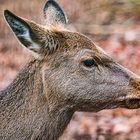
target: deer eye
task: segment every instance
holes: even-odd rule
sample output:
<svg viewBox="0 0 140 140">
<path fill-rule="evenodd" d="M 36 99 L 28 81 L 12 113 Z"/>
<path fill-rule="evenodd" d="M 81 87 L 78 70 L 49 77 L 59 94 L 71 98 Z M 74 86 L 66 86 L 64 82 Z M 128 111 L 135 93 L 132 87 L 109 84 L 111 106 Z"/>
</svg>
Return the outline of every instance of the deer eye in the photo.
<svg viewBox="0 0 140 140">
<path fill-rule="evenodd" d="M 88 67 L 97 66 L 96 62 L 92 59 L 87 59 L 83 61 L 84 66 Z"/>
</svg>

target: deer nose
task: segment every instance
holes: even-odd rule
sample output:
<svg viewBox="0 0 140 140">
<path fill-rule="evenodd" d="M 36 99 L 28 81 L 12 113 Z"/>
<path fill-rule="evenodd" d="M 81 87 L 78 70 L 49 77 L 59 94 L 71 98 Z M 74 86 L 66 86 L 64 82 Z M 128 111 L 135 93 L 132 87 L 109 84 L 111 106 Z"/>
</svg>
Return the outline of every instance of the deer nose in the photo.
<svg viewBox="0 0 140 140">
<path fill-rule="evenodd" d="M 125 103 L 126 106 L 124 107 L 131 109 L 133 109 L 140 108 L 140 78 L 136 78 L 138 77 L 134 78 L 130 78 L 130 85 L 132 89 L 132 91 L 131 95 L 126 98 Z"/>
<path fill-rule="evenodd" d="M 134 95 L 139 98 L 140 98 L 140 78 L 132 78 L 134 79 L 130 79 L 130 84 L 131 86 L 134 90 Z"/>
</svg>

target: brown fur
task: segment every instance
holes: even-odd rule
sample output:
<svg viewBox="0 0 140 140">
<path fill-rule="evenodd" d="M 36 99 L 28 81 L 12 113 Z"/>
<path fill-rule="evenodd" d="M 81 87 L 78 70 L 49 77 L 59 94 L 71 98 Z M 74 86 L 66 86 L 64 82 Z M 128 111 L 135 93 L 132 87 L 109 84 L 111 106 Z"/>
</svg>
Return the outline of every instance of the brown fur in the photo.
<svg viewBox="0 0 140 140">
<path fill-rule="evenodd" d="M 92 41 L 82 34 L 65 30 L 58 30 L 53 28 L 47 29 L 47 28 L 32 22 L 22 19 L 7 11 L 6 10 L 5 15 L 7 21 L 19 40 L 27 49 L 33 52 L 37 55 L 37 58 L 30 61 L 27 65 L 18 75 L 8 88 L 0 92 L 0 140 L 57 140 L 66 127 L 75 111 L 87 111 L 96 112 L 105 109 L 109 109 L 118 107 L 135 108 L 140 108 L 140 78 L 136 75 L 124 68 L 114 61 L 101 49 L 92 42 Z M 88 67 L 84 64 L 84 61 L 92 58 L 96 65 Z"/>
</svg>

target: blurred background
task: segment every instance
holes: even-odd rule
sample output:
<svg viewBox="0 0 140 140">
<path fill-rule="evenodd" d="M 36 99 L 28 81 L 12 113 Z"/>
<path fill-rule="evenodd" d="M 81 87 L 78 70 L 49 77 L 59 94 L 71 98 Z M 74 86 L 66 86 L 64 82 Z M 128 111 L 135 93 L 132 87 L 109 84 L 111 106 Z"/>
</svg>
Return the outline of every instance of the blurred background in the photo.
<svg viewBox="0 0 140 140">
<path fill-rule="evenodd" d="M 69 18 L 69 22 L 71 26 L 72 30 L 78 31 L 90 37 L 95 43 L 101 47 L 112 57 L 118 62 L 132 71 L 140 75 L 140 0 L 70 0 L 57 0 L 65 11 Z M 86 113 L 76 112 L 73 117 L 63 136 L 62 135 L 61 140 L 140 140 L 140 110 L 114 109 L 116 110 L 107 110 L 101 111 L 97 113 Z M 4 88 L 10 84 L 17 74 L 24 66 L 29 60 L 31 56 L 26 50 L 22 48 L 8 27 L 3 17 L 3 10 L 8 9 L 12 11 L 16 14 L 25 18 L 36 21 L 38 23 L 44 24 L 42 13 L 42 9 L 45 0 L 0 0 L 0 90 L 4 89 Z"/>
</svg>

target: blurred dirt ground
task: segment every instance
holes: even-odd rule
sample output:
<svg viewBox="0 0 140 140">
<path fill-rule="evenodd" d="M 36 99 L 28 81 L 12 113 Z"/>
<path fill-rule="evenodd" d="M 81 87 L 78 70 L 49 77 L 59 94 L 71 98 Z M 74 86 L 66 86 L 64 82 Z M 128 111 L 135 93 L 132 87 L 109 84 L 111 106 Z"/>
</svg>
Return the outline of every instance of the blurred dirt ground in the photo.
<svg viewBox="0 0 140 140">
<path fill-rule="evenodd" d="M 81 32 L 87 35 L 107 52 L 111 56 L 117 61 L 134 72 L 140 75 L 140 7 L 140 0 L 85 0 L 78 0 L 74 1 L 66 0 L 57 0 L 62 6 L 65 10 L 69 18 L 69 20 L 72 30 L 76 30 Z M 140 110 L 114 109 L 116 110 L 105 110 L 98 113 L 75 113 L 72 120 L 61 139 L 62 140 L 140 140 Z M 28 19 L 33 20 L 39 23 L 43 23 L 42 12 L 41 10 L 45 0 L 23 0 L 25 1 L 17 0 L 0 0 L 0 90 L 4 89 L 15 77 L 19 71 L 29 60 L 31 56 L 26 50 L 22 48 L 6 24 L 3 17 L 3 10 L 8 9 L 12 11 L 18 15 Z"/>
</svg>

